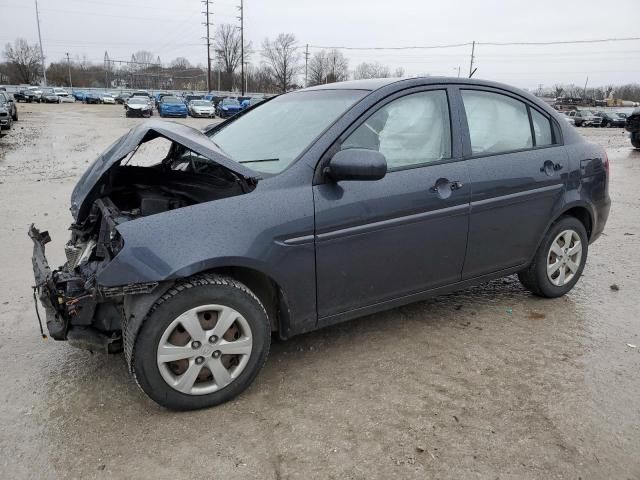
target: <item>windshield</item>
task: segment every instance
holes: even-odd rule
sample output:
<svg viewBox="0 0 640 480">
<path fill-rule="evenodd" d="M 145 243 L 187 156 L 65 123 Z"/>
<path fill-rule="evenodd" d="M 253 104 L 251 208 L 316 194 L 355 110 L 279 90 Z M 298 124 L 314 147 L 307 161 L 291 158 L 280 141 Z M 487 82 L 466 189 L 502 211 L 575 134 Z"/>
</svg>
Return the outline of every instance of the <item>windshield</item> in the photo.
<svg viewBox="0 0 640 480">
<path fill-rule="evenodd" d="M 149 102 L 142 97 L 131 97 L 133 98 L 129 99 L 128 103 L 133 104 L 146 104 Z"/>
<path fill-rule="evenodd" d="M 222 105 L 225 106 L 238 106 L 239 104 L 239 102 L 235 99 L 225 99 L 222 101 Z"/>
<path fill-rule="evenodd" d="M 241 163 L 247 163 L 251 169 L 265 173 L 280 173 L 301 154 L 303 150 L 346 110 L 368 92 L 360 90 L 319 90 L 286 94 L 264 103 L 233 121 L 214 133 L 210 134 L 210 138 L 234 160 Z"/>
<path fill-rule="evenodd" d="M 192 105 L 197 106 L 212 106 L 210 102 L 203 100 L 192 100 L 191 103 Z"/>
<path fill-rule="evenodd" d="M 179 104 L 183 103 L 181 100 L 175 97 L 163 97 L 161 101 L 166 104 Z"/>
</svg>

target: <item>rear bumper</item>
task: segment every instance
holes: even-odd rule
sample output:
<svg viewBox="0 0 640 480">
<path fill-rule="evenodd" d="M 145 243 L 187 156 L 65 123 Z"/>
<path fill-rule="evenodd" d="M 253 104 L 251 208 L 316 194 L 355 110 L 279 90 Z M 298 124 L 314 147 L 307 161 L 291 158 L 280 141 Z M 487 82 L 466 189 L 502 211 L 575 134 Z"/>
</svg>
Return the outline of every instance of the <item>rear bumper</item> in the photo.
<svg viewBox="0 0 640 480">
<path fill-rule="evenodd" d="M 611 199 L 607 196 L 606 200 L 596 205 L 596 224 L 594 225 L 592 234 L 589 243 L 595 242 L 600 236 L 603 232 L 608 218 L 611 206 Z"/>
</svg>

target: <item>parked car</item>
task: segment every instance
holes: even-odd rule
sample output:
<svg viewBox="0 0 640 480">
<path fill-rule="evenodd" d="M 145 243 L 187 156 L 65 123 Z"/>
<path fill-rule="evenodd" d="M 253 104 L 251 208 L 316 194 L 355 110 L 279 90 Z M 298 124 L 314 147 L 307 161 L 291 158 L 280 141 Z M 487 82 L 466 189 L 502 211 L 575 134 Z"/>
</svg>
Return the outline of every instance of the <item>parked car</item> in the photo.
<svg viewBox="0 0 640 480">
<path fill-rule="evenodd" d="M 58 103 L 58 105 L 61 101 L 59 96 L 55 93 L 53 88 L 44 88 L 42 92 L 41 98 L 42 102 L 47 103 Z"/>
<path fill-rule="evenodd" d="M 241 101 L 240 104 L 242 109 L 245 109 L 251 106 L 261 103 L 264 99 L 265 98 L 251 97 L 253 98 L 246 99 Z"/>
<path fill-rule="evenodd" d="M 106 93 L 101 95 L 101 103 L 106 104 L 115 104 L 115 98 L 110 94 L 109 94 Z"/>
<path fill-rule="evenodd" d="M 568 114 L 569 112 L 558 111 L 559 116 L 568 123 L 573 126 L 575 126 L 575 123 L 574 118 L 569 116 Z"/>
<path fill-rule="evenodd" d="M 35 101 L 40 102 L 42 101 L 42 97 L 43 91 L 39 86 L 32 86 L 27 88 L 27 90 L 31 91 L 34 95 L 34 97 Z"/>
<path fill-rule="evenodd" d="M 84 96 L 84 103 L 87 104 L 98 104 L 102 103 L 102 96 L 100 93 L 94 92 L 87 92 Z"/>
<path fill-rule="evenodd" d="M 10 130 L 13 124 L 13 119 L 11 111 L 11 107 L 10 103 L 3 94 L 3 91 L 0 95 L 0 135 L 2 130 Z"/>
<path fill-rule="evenodd" d="M 239 112 L 242 108 L 240 104 L 237 99 L 228 97 L 221 100 L 218 104 L 216 110 L 216 115 L 222 118 L 227 118 L 232 116 Z"/>
<path fill-rule="evenodd" d="M 631 114 L 627 116 L 626 120 L 625 129 L 630 132 L 630 136 L 631 142 L 634 148 L 640 149 L 640 108 L 636 108 L 638 109 L 633 110 Z"/>
<path fill-rule="evenodd" d="M 158 112 L 161 117 L 165 117 L 169 116 L 186 118 L 188 114 L 187 108 L 183 101 L 180 98 L 172 96 L 163 96 L 158 106 Z"/>
<path fill-rule="evenodd" d="M 218 105 L 220 102 L 224 97 L 212 94 L 205 94 L 202 99 L 212 102 L 212 103 L 217 110 Z"/>
<path fill-rule="evenodd" d="M 54 93 L 59 97 L 61 103 L 62 102 L 73 103 L 76 99 L 65 90 L 66 89 L 60 88 L 53 88 Z"/>
<path fill-rule="evenodd" d="M 72 95 L 76 101 L 84 101 L 86 97 L 87 93 L 84 91 L 79 91 L 77 90 L 72 92 Z"/>
<path fill-rule="evenodd" d="M 116 103 L 121 104 L 126 104 L 128 99 L 132 96 L 130 92 L 120 92 L 115 98 Z"/>
<path fill-rule="evenodd" d="M 134 97 L 146 97 L 150 99 L 152 98 L 151 94 L 148 92 L 143 90 L 139 90 L 131 93 L 131 96 Z"/>
<path fill-rule="evenodd" d="M 175 96 L 174 94 L 166 92 L 158 92 L 153 95 L 154 102 L 157 109 L 158 108 L 160 102 L 163 97 L 168 96 Z"/>
<path fill-rule="evenodd" d="M 618 112 L 599 111 L 595 113 L 601 118 L 600 127 L 615 127 L 624 128 L 626 121 L 626 116 Z"/>
<path fill-rule="evenodd" d="M 13 121 L 18 121 L 18 114 L 17 103 L 13 97 L 6 91 L 0 91 L 0 105 L 7 110 Z"/>
<path fill-rule="evenodd" d="M 203 100 L 203 95 L 191 94 L 185 94 L 184 97 L 185 101 L 187 104 L 193 100 Z"/>
<path fill-rule="evenodd" d="M 153 112 L 153 105 L 149 98 L 142 97 L 132 97 L 127 100 L 124 106 L 125 110 L 125 117 L 148 117 L 152 116 Z"/>
<path fill-rule="evenodd" d="M 25 89 L 24 89 L 14 94 L 14 98 L 18 101 L 23 101 L 27 103 L 38 102 L 40 101 L 36 94 L 33 90 Z"/>
<path fill-rule="evenodd" d="M 71 200 L 72 225 L 65 266 L 49 269 L 44 249 L 50 235 L 31 226 L 35 280 L 51 337 L 97 351 L 124 351 L 129 370 L 145 393 L 164 407 L 186 410 L 211 406 L 232 399 L 249 386 L 266 360 L 273 331 L 283 338 L 515 273 L 533 294 L 551 299 L 568 293 L 579 279 L 587 260 L 588 246 L 602 234 L 610 208 L 608 189 L 609 165 L 604 149 L 589 142 L 541 100 L 519 89 L 478 79 L 430 78 L 364 80 L 323 85 L 280 95 L 205 132 L 178 123 L 148 121 L 132 129 L 91 164 L 74 189 Z M 157 163 L 146 157 L 136 166 L 136 154 L 154 139 L 164 139 L 168 146 L 152 145 Z"/>
<path fill-rule="evenodd" d="M 211 102 L 204 100 L 191 100 L 188 104 L 188 110 L 189 114 L 193 117 L 202 117 L 215 118 L 215 108 Z"/>
<path fill-rule="evenodd" d="M 590 126 L 595 127 L 600 126 L 602 119 L 589 110 L 575 110 L 569 112 L 569 117 L 573 119 L 576 127 L 586 127 Z"/>
</svg>

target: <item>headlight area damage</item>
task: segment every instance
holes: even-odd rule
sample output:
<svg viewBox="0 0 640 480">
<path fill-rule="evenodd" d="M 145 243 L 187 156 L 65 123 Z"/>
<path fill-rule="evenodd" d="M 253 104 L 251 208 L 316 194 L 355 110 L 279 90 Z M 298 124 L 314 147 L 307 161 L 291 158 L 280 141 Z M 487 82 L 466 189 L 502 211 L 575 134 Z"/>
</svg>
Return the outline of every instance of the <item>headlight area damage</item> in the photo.
<svg viewBox="0 0 640 480">
<path fill-rule="evenodd" d="M 76 346 L 94 351 L 113 353 L 122 350 L 121 334 L 126 296 L 149 293 L 158 287 L 158 282 L 152 282 L 115 286 L 102 286 L 97 280 L 100 274 L 118 254 L 124 242 L 118 231 L 118 226 L 136 219 L 219 199 L 247 193 L 253 190 L 259 180 L 253 171 L 231 160 L 202 133 L 190 127 L 163 121 L 150 121 L 136 127 L 113 144 L 89 167 L 76 186 L 71 197 L 71 211 L 75 221 L 70 227 L 71 237 L 65 248 L 67 262 L 55 271 L 50 268 L 45 255 L 45 245 L 51 240 L 47 231 L 41 232 L 33 224 L 28 231 L 34 244 L 32 260 L 37 293 L 46 313 L 46 323 L 50 336 L 57 340 L 67 340 Z M 167 155 L 150 167 L 128 165 L 140 145 L 160 137 L 172 142 Z"/>
</svg>

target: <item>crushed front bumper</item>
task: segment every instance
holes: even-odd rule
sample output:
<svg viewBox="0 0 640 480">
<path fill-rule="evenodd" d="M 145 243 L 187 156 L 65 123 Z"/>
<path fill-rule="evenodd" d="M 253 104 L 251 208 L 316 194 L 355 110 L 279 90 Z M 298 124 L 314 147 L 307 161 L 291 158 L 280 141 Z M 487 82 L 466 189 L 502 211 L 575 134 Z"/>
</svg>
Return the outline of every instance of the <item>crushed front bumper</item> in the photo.
<svg viewBox="0 0 640 480">
<path fill-rule="evenodd" d="M 64 340 L 66 332 L 66 322 L 57 307 L 58 303 L 56 292 L 56 288 L 52 272 L 45 255 L 45 246 L 51 239 L 47 231 L 41 232 L 32 224 L 29 229 L 28 235 L 32 240 L 34 244 L 33 249 L 32 262 L 35 280 L 35 291 L 45 311 L 47 328 L 51 337 L 57 340 Z"/>
</svg>

